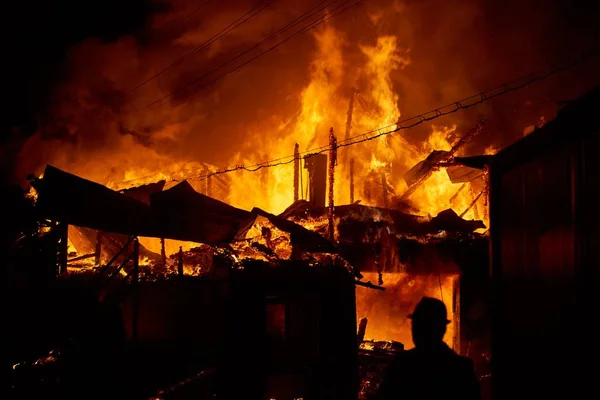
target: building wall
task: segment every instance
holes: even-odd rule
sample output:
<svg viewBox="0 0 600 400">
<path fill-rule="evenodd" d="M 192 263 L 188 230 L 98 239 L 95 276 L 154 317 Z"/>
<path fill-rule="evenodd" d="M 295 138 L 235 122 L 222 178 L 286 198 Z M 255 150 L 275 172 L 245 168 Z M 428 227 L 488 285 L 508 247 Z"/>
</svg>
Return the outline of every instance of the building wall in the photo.
<svg viewBox="0 0 600 400">
<path fill-rule="evenodd" d="M 498 399 L 565 398 L 590 398 L 591 382 L 586 359 L 593 354 L 597 356 L 597 340 L 590 321 L 597 317 L 597 300 L 590 295 L 594 292 L 593 279 L 597 274 L 598 235 L 596 231 L 599 213 L 593 192 L 598 192 L 598 169 L 593 149 L 598 149 L 597 135 L 577 139 L 574 135 L 566 140 L 535 150 L 535 146 L 523 146 L 524 150 L 509 162 L 505 160 L 493 162 L 490 172 L 491 186 L 490 198 L 492 274 L 494 288 L 493 305 L 494 310 L 492 347 L 494 396 Z"/>
</svg>

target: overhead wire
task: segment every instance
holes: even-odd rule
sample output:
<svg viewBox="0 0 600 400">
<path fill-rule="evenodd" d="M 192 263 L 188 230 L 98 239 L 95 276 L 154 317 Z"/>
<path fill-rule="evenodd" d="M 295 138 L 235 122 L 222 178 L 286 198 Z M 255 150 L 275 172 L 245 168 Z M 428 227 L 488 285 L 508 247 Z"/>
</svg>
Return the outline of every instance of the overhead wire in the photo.
<svg viewBox="0 0 600 400">
<path fill-rule="evenodd" d="M 203 8 L 207 4 L 213 0 L 204 0 L 199 6 L 194 9 L 184 17 L 181 21 L 181 24 L 190 18 Z"/>
<path fill-rule="evenodd" d="M 227 61 L 178 88 L 147 104 L 144 108 L 165 104 L 164 101 L 173 96 L 193 87 L 193 86 L 222 68 L 252 51 L 260 47 L 268 41 L 291 28 L 307 20 L 341 0 L 326 0 L 321 2 L 275 32 L 269 35 L 259 42 Z M 328 11 L 314 21 L 310 22 L 299 30 L 246 61 L 208 81 L 194 90 L 204 89 L 231 74 L 237 71 L 259 58 L 299 35 L 320 25 L 330 19 L 338 15 L 359 3 L 361 0 L 345 0 L 334 8 Z"/>
<path fill-rule="evenodd" d="M 240 26 L 253 18 L 265 9 L 278 0 L 265 0 L 242 15 L 214 35 L 198 46 L 194 48 L 179 58 L 169 64 L 145 80 L 138 84 L 129 91 L 130 94 L 152 81 L 173 67 L 180 64 L 190 56 L 203 50 L 222 38 Z M 190 14 L 186 19 L 190 17 Z"/>
<path fill-rule="evenodd" d="M 593 58 L 600 56 L 600 49 L 584 53 L 571 62 L 563 65 L 555 66 L 543 71 L 536 71 L 516 79 L 512 80 L 489 89 L 418 115 L 398 121 L 395 123 L 365 132 L 340 141 L 336 144 L 336 149 L 355 145 L 369 141 L 420 125 L 426 122 L 472 107 L 508 93 L 522 89 L 536 82 L 542 81 L 552 76 L 573 68 Z M 233 167 L 220 169 L 203 175 L 194 175 L 179 179 L 171 179 L 172 183 L 187 180 L 203 180 L 213 176 L 241 170 L 251 172 L 255 172 L 263 168 L 269 168 L 289 164 L 296 160 L 296 155 L 289 155 L 249 166 L 237 165 Z M 321 154 L 331 150 L 330 146 L 326 145 L 298 152 L 298 158 L 308 155 Z M 123 184 L 153 177 L 149 176 L 133 180 L 122 182 Z"/>
<path fill-rule="evenodd" d="M 453 102 L 446 105 L 406 119 L 397 121 L 396 123 L 381 127 L 338 141 L 336 148 L 346 147 L 373 140 L 403 130 L 409 129 L 424 123 L 483 103 L 510 92 L 519 90 L 528 86 L 533 83 L 541 81 L 559 73 L 573 68 L 600 55 L 600 49 L 585 52 L 570 63 L 552 67 L 542 72 L 536 71 L 465 98 Z M 192 175 L 179 179 L 173 178 L 169 182 L 178 182 L 186 180 L 203 180 L 215 175 L 219 175 L 241 170 L 251 172 L 255 172 L 263 168 L 268 168 L 290 164 L 296 160 L 296 155 L 289 155 L 249 166 L 237 165 L 233 167 L 219 169 L 203 175 Z M 331 150 L 330 146 L 326 145 L 298 152 L 298 158 L 308 155 L 321 154 Z M 147 176 L 121 182 L 121 185 L 131 184 L 154 177 L 154 175 Z"/>
<path fill-rule="evenodd" d="M 175 21 L 169 20 L 162 23 L 159 23 L 154 26 L 149 27 L 150 31 L 164 28 L 172 26 L 175 24 L 181 24 L 183 23 L 192 17 L 212 0 L 204 0 L 200 5 L 187 14 L 182 18 Z"/>
</svg>

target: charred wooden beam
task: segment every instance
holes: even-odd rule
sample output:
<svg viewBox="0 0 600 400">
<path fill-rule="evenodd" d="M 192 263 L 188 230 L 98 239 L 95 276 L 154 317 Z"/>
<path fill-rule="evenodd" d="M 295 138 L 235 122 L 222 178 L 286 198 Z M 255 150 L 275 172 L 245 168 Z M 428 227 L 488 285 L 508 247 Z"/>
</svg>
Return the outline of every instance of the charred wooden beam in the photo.
<svg viewBox="0 0 600 400">
<path fill-rule="evenodd" d="M 354 202 L 354 158 L 351 158 L 350 161 L 350 204 L 353 204 Z"/>
<path fill-rule="evenodd" d="M 330 128 L 329 137 L 330 154 L 329 157 L 329 195 L 328 224 L 328 228 L 329 240 L 334 243 L 334 195 L 335 173 L 335 167 L 337 163 L 337 140 L 334 134 L 333 128 Z"/>
<path fill-rule="evenodd" d="M 484 191 L 481 191 L 474 199 L 470 205 L 459 215 L 460 218 L 464 217 L 464 215 L 474 207 L 479 199 L 484 193 Z"/>
<path fill-rule="evenodd" d="M 165 239 L 163 238 L 160 239 L 161 245 L 161 263 L 164 265 L 166 265 L 166 248 Z"/>
<path fill-rule="evenodd" d="M 67 263 L 70 263 L 87 259 L 94 257 L 96 257 L 96 253 L 89 253 L 91 254 L 87 254 L 75 257 L 67 260 Z"/>
<path fill-rule="evenodd" d="M 103 274 L 109 269 L 121 254 L 127 249 L 134 239 L 134 237 L 130 236 L 127 241 L 125 245 L 121 247 L 109 261 L 99 272 L 99 280 Z"/>
<path fill-rule="evenodd" d="M 138 327 L 139 305 L 139 243 L 139 239 L 135 236 L 133 243 L 133 269 L 132 273 L 133 295 L 132 330 L 132 339 L 136 340 L 138 336 Z"/>
<path fill-rule="evenodd" d="M 132 251 L 123 261 L 116 270 L 111 273 L 107 278 L 106 281 L 110 281 L 111 280 L 124 269 L 125 266 L 134 259 L 135 255 L 135 251 Z M 133 268 L 130 272 L 130 274 L 134 272 Z"/>
<path fill-rule="evenodd" d="M 360 319 L 357 334 L 357 340 L 359 345 L 363 342 L 366 332 L 367 325 L 369 320 L 365 317 L 364 317 Z"/>
<path fill-rule="evenodd" d="M 461 192 L 466 188 L 467 184 L 468 183 L 463 183 L 459 188 L 455 194 L 449 199 L 449 203 L 453 203 Z"/>
<path fill-rule="evenodd" d="M 486 165 L 484 168 L 483 180 L 484 184 L 484 195 L 483 193 L 484 199 L 484 220 L 488 220 L 489 214 L 488 216 L 489 204 L 489 192 L 490 188 L 489 181 L 489 165 Z"/>
<path fill-rule="evenodd" d="M 482 120 L 464 136 L 456 142 L 450 151 L 446 152 L 445 156 L 437 162 L 438 165 L 429 166 L 426 172 L 417 179 L 402 195 L 400 199 L 405 200 L 412 195 L 421 184 L 427 180 L 439 167 L 439 165 L 446 164 L 453 158 L 454 154 L 474 137 L 482 131 L 486 121 Z"/>
<path fill-rule="evenodd" d="M 299 198 L 299 180 L 300 166 L 299 145 L 297 142 L 294 147 L 294 197 L 294 201 L 297 201 Z"/>
<path fill-rule="evenodd" d="M 183 253 L 182 247 L 183 246 L 180 246 L 178 256 L 178 275 L 179 277 L 183 277 L 184 273 Z"/>
<path fill-rule="evenodd" d="M 372 289 L 384 291 L 386 290 L 385 287 L 377 285 L 374 284 L 369 281 L 370 282 L 364 282 L 356 280 L 355 281 L 355 285 L 356 285 L 369 288 Z"/>
</svg>

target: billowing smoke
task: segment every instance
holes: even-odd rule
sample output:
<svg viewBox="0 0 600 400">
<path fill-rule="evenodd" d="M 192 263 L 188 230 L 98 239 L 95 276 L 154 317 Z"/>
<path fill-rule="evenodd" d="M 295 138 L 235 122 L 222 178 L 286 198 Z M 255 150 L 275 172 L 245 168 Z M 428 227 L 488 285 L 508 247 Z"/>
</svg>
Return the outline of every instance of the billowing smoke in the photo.
<svg viewBox="0 0 600 400">
<path fill-rule="evenodd" d="M 335 32 L 336 43 L 330 43 L 344 67 L 335 69 L 340 74 L 322 77 L 332 85 L 320 88 L 327 101 L 319 107 L 346 106 L 351 88 L 370 89 L 363 81 L 366 68 L 365 51 L 378 51 L 378 39 L 392 40 L 401 58 L 388 74 L 401 116 L 409 117 L 484 90 L 544 65 L 579 53 L 589 45 L 581 40 L 582 32 L 565 36 L 566 28 L 555 21 L 562 12 L 560 3 L 511 1 L 365 0 L 311 31 L 305 32 L 211 85 L 205 84 L 285 38 L 293 29 L 275 37 L 262 46 L 193 85 L 188 84 L 234 57 L 323 1 L 319 0 L 281 0 L 264 2 L 247 0 L 211 1 L 193 15 L 189 14 L 201 4 L 198 0 L 171 0 L 167 12 L 152 16 L 145 33 L 107 44 L 91 38 L 69 51 L 66 79 L 55 88 L 51 106 L 40 118 L 40 130 L 21 147 L 15 171 L 15 180 L 22 181 L 28 173 L 41 173 L 47 162 L 82 176 L 112 186 L 161 172 L 168 176 L 184 169 L 192 175 L 203 171 L 207 164 L 219 167 L 280 156 L 263 151 L 262 146 L 297 128 L 297 119 L 302 113 L 302 95 L 311 81 L 323 47 L 318 38 L 327 30 Z M 490 119 L 490 126 L 469 151 L 477 153 L 491 145 L 502 146 L 519 138 L 524 127 L 535 123 L 540 117 L 551 118 L 556 109 L 556 100 L 569 99 L 590 87 L 589 67 L 503 98 L 436 121 L 435 125 L 456 126 L 463 133 L 483 117 Z M 191 52 L 249 10 L 264 3 L 272 3 L 254 17 L 202 51 Z M 309 145 L 323 145 L 330 125 L 342 136 L 344 120 L 321 121 L 323 134 Z M 432 131 L 429 125 L 403 133 L 409 142 L 417 146 Z M 343 3 L 333 1 L 323 14 Z M 292 154 L 293 148 L 287 143 L 283 154 Z M 327 75 L 333 70 L 326 65 L 321 72 Z M 176 60 L 184 56 L 183 61 L 169 67 Z M 142 86 L 132 89 L 157 74 Z"/>
</svg>

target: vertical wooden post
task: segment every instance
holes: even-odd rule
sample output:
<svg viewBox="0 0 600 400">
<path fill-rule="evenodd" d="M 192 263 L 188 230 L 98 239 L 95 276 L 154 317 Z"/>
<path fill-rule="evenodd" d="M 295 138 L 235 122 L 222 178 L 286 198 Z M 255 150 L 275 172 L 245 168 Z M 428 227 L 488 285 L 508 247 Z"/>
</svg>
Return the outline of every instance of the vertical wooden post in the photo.
<svg viewBox="0 0 600 400">
<path fill-rule="evenodd" d="M 95 253 L 95 266 L 100 266 L 101 260 L 101 256 L 102 236 L 102 232 L 97 230 L 96 234 Z"/>
<path fill-rule="evenodd" d="M 484 172 L 482 177 L 484 185 L 483 194 L 484 198 L 483 211 L 483 221 L 487 221 L 489 217 L 489 212 L 490 184 L 489 165 L 484 166 Z"/>
<path fill-rule="evenodd" d="M 362 317 L 359 322 L 357 333 L 357 339 L 359 347 L 360 345 L 364 340 L 364 339 L 366 332 L 368 321 L 367 317 Z"/>
<path fill-rule="evenodd" d="M 133 301 L 132 324 L 132 339 L 137 341 L 138 333 L 139 300 L 139 241 L 137 237 L 135 237 L 133 243 L 134 248 L 133 249 L 134 254 L 133 259 L 132 284 L 134 285 L 133 292 Z"/>
<path fill-rule="evenodd" d="M 330 148 L 329 161 L 329 192 L 328 229 L 329 239 L 333 244 L 334 240 L 334 194 L 335 172 L 335 167 L 337 163 L 337 140 L 334 134 L 333 128 L 331 128 L 329 134 L 329 144 Z"/>
<path fill-rule="evenodd" d="M 294 202 L 298 201 L 299 197 L 299 184 L 300 164 L 299 149 L 299 145 L 297 142 L 294 147 L 294 198 Z"/>
<path fill-rule="evenodd" d="M 165 264 L 166 266 L 166 250 L 165 239 L 163 238 L 160 239 L 161 243 L 161 261 L 164 267 Z"/>
<path fill-rule="evenodd" d="M 454 327 L 453 350 L 460 354 L 464 354 L 461 348 L 461 315 L 460 287 L 460 282 L 461 278 L 459 277 L 455 278 L 453 284 L 453 313 Z"/>
<path fill-rule="evenodd" d="M 350 204 L 353 204 L 354 202 L 354 158 L 350 158 Z"/>
<path fill-rule="evenodd" d="M 300 196 L 303 200 L 306 199 L 306 192 L 304 187 L 302 170 L 299 166 L 299 180 Z M 300 158 L 298 162 L 300 166 L 300 162 L 301 164 Z"/>
<path fill-rule="evenodd" d="M 183 277 L 184 273 L 183 253 L 182 247 L 183 246 L 180 246 L 178 256 L 178 275 L 179 277 Z"/>
</svg>

